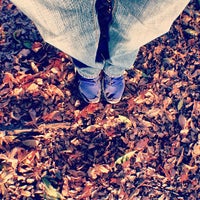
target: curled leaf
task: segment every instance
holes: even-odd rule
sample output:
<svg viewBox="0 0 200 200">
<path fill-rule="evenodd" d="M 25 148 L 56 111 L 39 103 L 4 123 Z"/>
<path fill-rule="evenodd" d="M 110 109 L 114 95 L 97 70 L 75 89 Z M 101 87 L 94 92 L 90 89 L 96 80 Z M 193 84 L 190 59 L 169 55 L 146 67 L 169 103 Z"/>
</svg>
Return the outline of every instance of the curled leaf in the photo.
<svg viewBox="0 0 200 200">
<path fill-rule="evenodd" d="M 177 108 L 179 112 L 182 108 L 184 104 L 184 102 L 182 98 L 179 102 Z"/>
</svg>

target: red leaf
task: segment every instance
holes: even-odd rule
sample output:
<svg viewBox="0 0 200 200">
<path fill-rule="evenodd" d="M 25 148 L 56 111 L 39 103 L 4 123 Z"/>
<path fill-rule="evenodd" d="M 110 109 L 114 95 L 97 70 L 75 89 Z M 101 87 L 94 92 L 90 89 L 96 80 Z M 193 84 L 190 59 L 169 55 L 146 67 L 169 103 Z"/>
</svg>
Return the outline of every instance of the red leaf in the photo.
<svg viewBox="0 0 200 200">
<path fill-rule="evenodd" d="M 58 119 L 58 118 L 60 114 L 60 112 L 58 111 L 54 111 L 50 113 L 43 116 L 42 119 L 45 121 L 52 121 Z"/>
<path fill-rule="evenodd" d="M 136 146 L 136 150 L 141 150 L 145 148 L 145 146 L 146 148 L 149 141 L 149 139 L 148 138 L 144 138 L 142 139 L 138 142 Z"/>
</svg>

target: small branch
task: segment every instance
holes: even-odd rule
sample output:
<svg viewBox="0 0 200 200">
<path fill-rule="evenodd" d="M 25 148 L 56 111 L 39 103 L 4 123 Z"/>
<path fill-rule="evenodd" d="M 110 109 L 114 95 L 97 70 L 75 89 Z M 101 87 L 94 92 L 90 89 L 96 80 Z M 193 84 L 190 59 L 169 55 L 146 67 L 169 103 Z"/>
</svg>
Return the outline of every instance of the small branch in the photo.
<svg viewBox="0 0 200 200">
<path fill-rule="evenodd" d="M 6 133 L 9 133 L 11 135 L 16 135 L 24 133 L 33 132 L 42 132 L 47 129 L 54 129 L 54 130 L 62 128 L 62 129 L 66 128 L 64 129 L 68 129 L 72 126 L 68 123 L 52 123 L 48 124 L 42 124 L 38 126 L 38 128 L 22 129 L 6 130 L 0 131 L 0 135 L 2 135 Z"/>
</svg>

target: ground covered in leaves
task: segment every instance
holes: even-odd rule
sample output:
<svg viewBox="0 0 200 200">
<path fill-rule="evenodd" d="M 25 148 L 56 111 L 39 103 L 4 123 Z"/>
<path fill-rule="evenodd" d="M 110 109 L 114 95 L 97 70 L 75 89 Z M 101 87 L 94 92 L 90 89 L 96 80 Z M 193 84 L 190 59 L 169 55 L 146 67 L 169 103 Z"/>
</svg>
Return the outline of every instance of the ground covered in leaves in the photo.
<svg viewBox="0 0 200 200">
<path fill-rule="evenodd" d="M 170 32 L 142 47 L 133 68 L 126 73 L 126 88 L 124 96 L 121 102 L 115 105 L 107 104 L 103 99 L 101 103 L 88 105 L 82 101 L 77 91 L 73 65 L 67 55 L 44 42 L 32 23 L 7 0 L 0 1 L 0 96 L 0 198 L 4 200 L 9 199 L 45 199 L 90 200 L 193 200 L 200 199 L 200 103 L 199 88 L 200 78 L 199 57 L 199 46 L 200 14 L 198 1 L 193 0 L 175 22 L 171 28 Z"/>
</svg>

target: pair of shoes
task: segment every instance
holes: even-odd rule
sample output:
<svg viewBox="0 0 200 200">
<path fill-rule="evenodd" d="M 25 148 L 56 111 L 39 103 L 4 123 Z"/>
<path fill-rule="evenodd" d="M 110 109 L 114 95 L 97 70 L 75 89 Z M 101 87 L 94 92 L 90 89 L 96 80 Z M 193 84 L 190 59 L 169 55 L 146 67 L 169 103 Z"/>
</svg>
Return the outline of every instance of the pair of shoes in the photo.
<svg viewBox="0 0 200 200">
<path fill-rule="evenodd" d="M 107 102 L 113 104 L 118 103 L 121 99 L 124 91 L 125 85 L 125 81 L 123 75 L 118 77 L 110 77 L 104 73 L 102 81 L 102 90 L 105 98 Z M 97 103 L 100 101 L 101 93 L 101 85 L 100 76 L 97 77 L 92 79 L 85 78 L 79 74 L 78 75 L 78 85 L 80 93 L 84 100 L 88 103 Z"/>
</svg>

